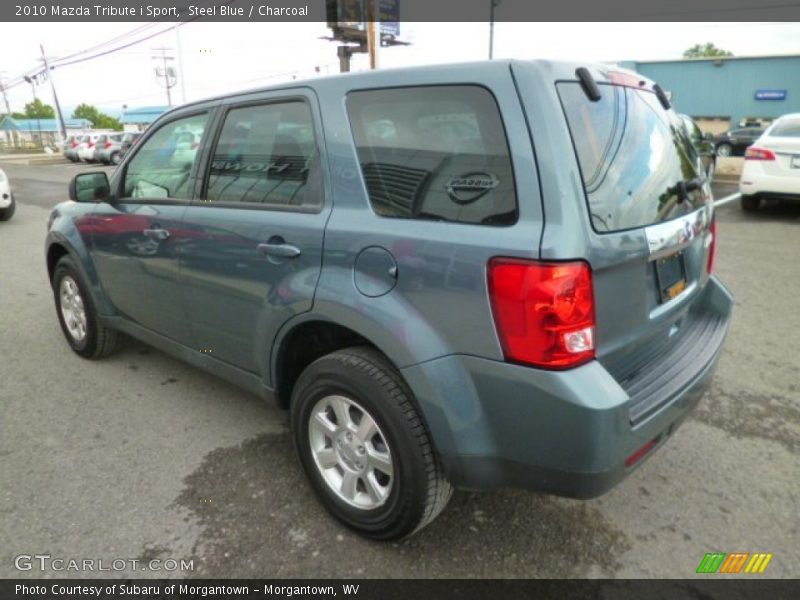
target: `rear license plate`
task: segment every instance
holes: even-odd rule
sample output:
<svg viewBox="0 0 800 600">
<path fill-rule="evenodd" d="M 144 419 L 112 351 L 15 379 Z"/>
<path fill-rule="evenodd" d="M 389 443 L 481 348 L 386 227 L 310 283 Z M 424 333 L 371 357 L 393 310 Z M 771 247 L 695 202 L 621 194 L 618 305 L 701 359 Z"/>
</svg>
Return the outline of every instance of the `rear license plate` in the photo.
<svg viewBox="0 0 800 600">
<path fill-rule="evenodd" d="M 791 168 L 796 168 L 800 169 L 800 155 L 793 155 L 791 161 Z"/>
<path fill-rule="evenodd" d="M 683 253 L 681 252 L 656 260 L 656 275 L 659 292 L 659 298 L 661 303 L 666 302 L 676 297 L 686 289 L 688 283 Z"/>
</svg>

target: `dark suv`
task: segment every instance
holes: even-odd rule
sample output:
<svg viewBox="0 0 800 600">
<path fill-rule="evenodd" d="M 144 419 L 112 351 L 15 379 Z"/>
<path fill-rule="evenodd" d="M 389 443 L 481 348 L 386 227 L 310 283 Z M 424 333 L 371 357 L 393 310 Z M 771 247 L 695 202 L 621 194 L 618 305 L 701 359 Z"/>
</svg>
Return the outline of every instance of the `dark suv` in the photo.
<svg viewBox="0 0 800 600">
<path fill-rule="evenodd" d="M 661 88 L 638 75 L 602 66 L 544 62 L 496 62 L 352 74 L 221 97 L 172 109 L 151 126 L 108 180 L 105 173 L 79 174 L 70 185 L 70 199 L 52 210 L 45 253 L 58 316 L 68 344 L 82 357 L 99 358 L 114 350 L 121 333 L 133 336 L 288 408 L 298 457 L 322 503 L 341 521 L 371 538 L 390 539 L 408 535 L 432 520 L 448 502 L 452 488 L 485 489 L 508 485 L 582 498 L 597 496 L 612 487 L 671 437 L 707 387 L 731 318 L 732 297 L 712 273 L 716 241 L 712 198 L 700 158 Z"/>
</svg>

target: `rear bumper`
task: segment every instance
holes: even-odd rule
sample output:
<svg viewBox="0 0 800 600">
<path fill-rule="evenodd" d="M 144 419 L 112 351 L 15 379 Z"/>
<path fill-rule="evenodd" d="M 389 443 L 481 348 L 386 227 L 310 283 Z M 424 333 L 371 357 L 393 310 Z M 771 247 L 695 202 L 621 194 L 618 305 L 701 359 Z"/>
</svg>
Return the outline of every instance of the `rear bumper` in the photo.
<svg viewBox="0 0 800 600">
<path fill-rule="evenodd" d="M 800 199 L 800 169 L 793 169 L 798 172 L 784 175 L 767 174 L 757 161 L 747 161 L 740 180 L 740 192 L 744 195 L 761 195 L 765 196 L 774 195 L 784 198 Z"/>
<path fill-rule="evenodd" d="M 644 418 L 632 422 L 631 409 L 642 397 L 632 398 L 597 360 L 566 372 L 546 371 L 463 355 L 445 357 L 407 368 L 402 371 L 417 397 L 448 475 L 455 487 L 477 489 L 507 486 L 531 489 L 578 498 L 594 497 L 606 492 L 636 468 L 652 451 L 634 465 L 626 466 L 626 459 L 648 443 L 654 442 L 653 450 L 663 445 L 696 405 L 710 383 L 728 326 L 733 302 L 730 293 L 713 277 L 703 291 L 703 309 L 718 315 L 722 334 L 714 337 L 715 346 L 705 353 L 703 363 L 693 365 L 691 376 L 683 378 L 683 384 Z"/>
</svg>

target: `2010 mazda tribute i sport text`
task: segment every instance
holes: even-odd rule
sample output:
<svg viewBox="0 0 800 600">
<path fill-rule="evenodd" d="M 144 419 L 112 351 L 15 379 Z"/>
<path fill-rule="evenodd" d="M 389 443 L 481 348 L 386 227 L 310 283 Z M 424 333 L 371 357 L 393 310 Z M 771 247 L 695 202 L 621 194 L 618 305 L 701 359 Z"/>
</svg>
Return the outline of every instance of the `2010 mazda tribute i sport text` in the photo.
<svg viewBox="0 0 800 600">
<path fill-rule="evenodd" d="M 479 489 L 513 486 L 582 498 L 603 494 L 670 438 L 707 388 L 731 318 L 732 296 L 713 274 L 716 236 L 710 185 L 683 125 L 660 86 L 634 73 L 605 66 L 544 62 L 494 61 L 483 63 L 352 74 L 221 97 L 178 107 L 155 121 L 109 179 L 104 173 L 81 173 L 70 183 L 70 201 L 57 205 L 49 218 L 46 254 L 58 318 L 70 347 L 84 358 L 99 358 L 113 351 L 121 333 L 130 335 L 275 401 L 290 411 L 294 442 L 301 463 L 319 499 L 336 518 L 367 537 L 395 540 L 430 523 L 448 502 L 453 488 Z"/>
</svg>

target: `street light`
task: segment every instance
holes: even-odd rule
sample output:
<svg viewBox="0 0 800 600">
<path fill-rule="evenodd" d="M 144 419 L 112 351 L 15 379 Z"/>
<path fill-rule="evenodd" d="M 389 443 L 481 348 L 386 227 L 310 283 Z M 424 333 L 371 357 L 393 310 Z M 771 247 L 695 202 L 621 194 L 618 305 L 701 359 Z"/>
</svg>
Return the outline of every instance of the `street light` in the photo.
<svg viewBox="0 0 800 600">
<path fill-rule="evenodd" d="M 24 77 L 25 81 L 31 84 L 34 101 L 34 107 L 36 107 L 37 101 L 36 91 L 35 86 L 35 79 L 29 76 L 25 75 Z M 37 111 L 37 123 L 39 140 L 39 144 L 43 149 L 43 144 L 41 126 L 40 118 Z"/>
</svg>

